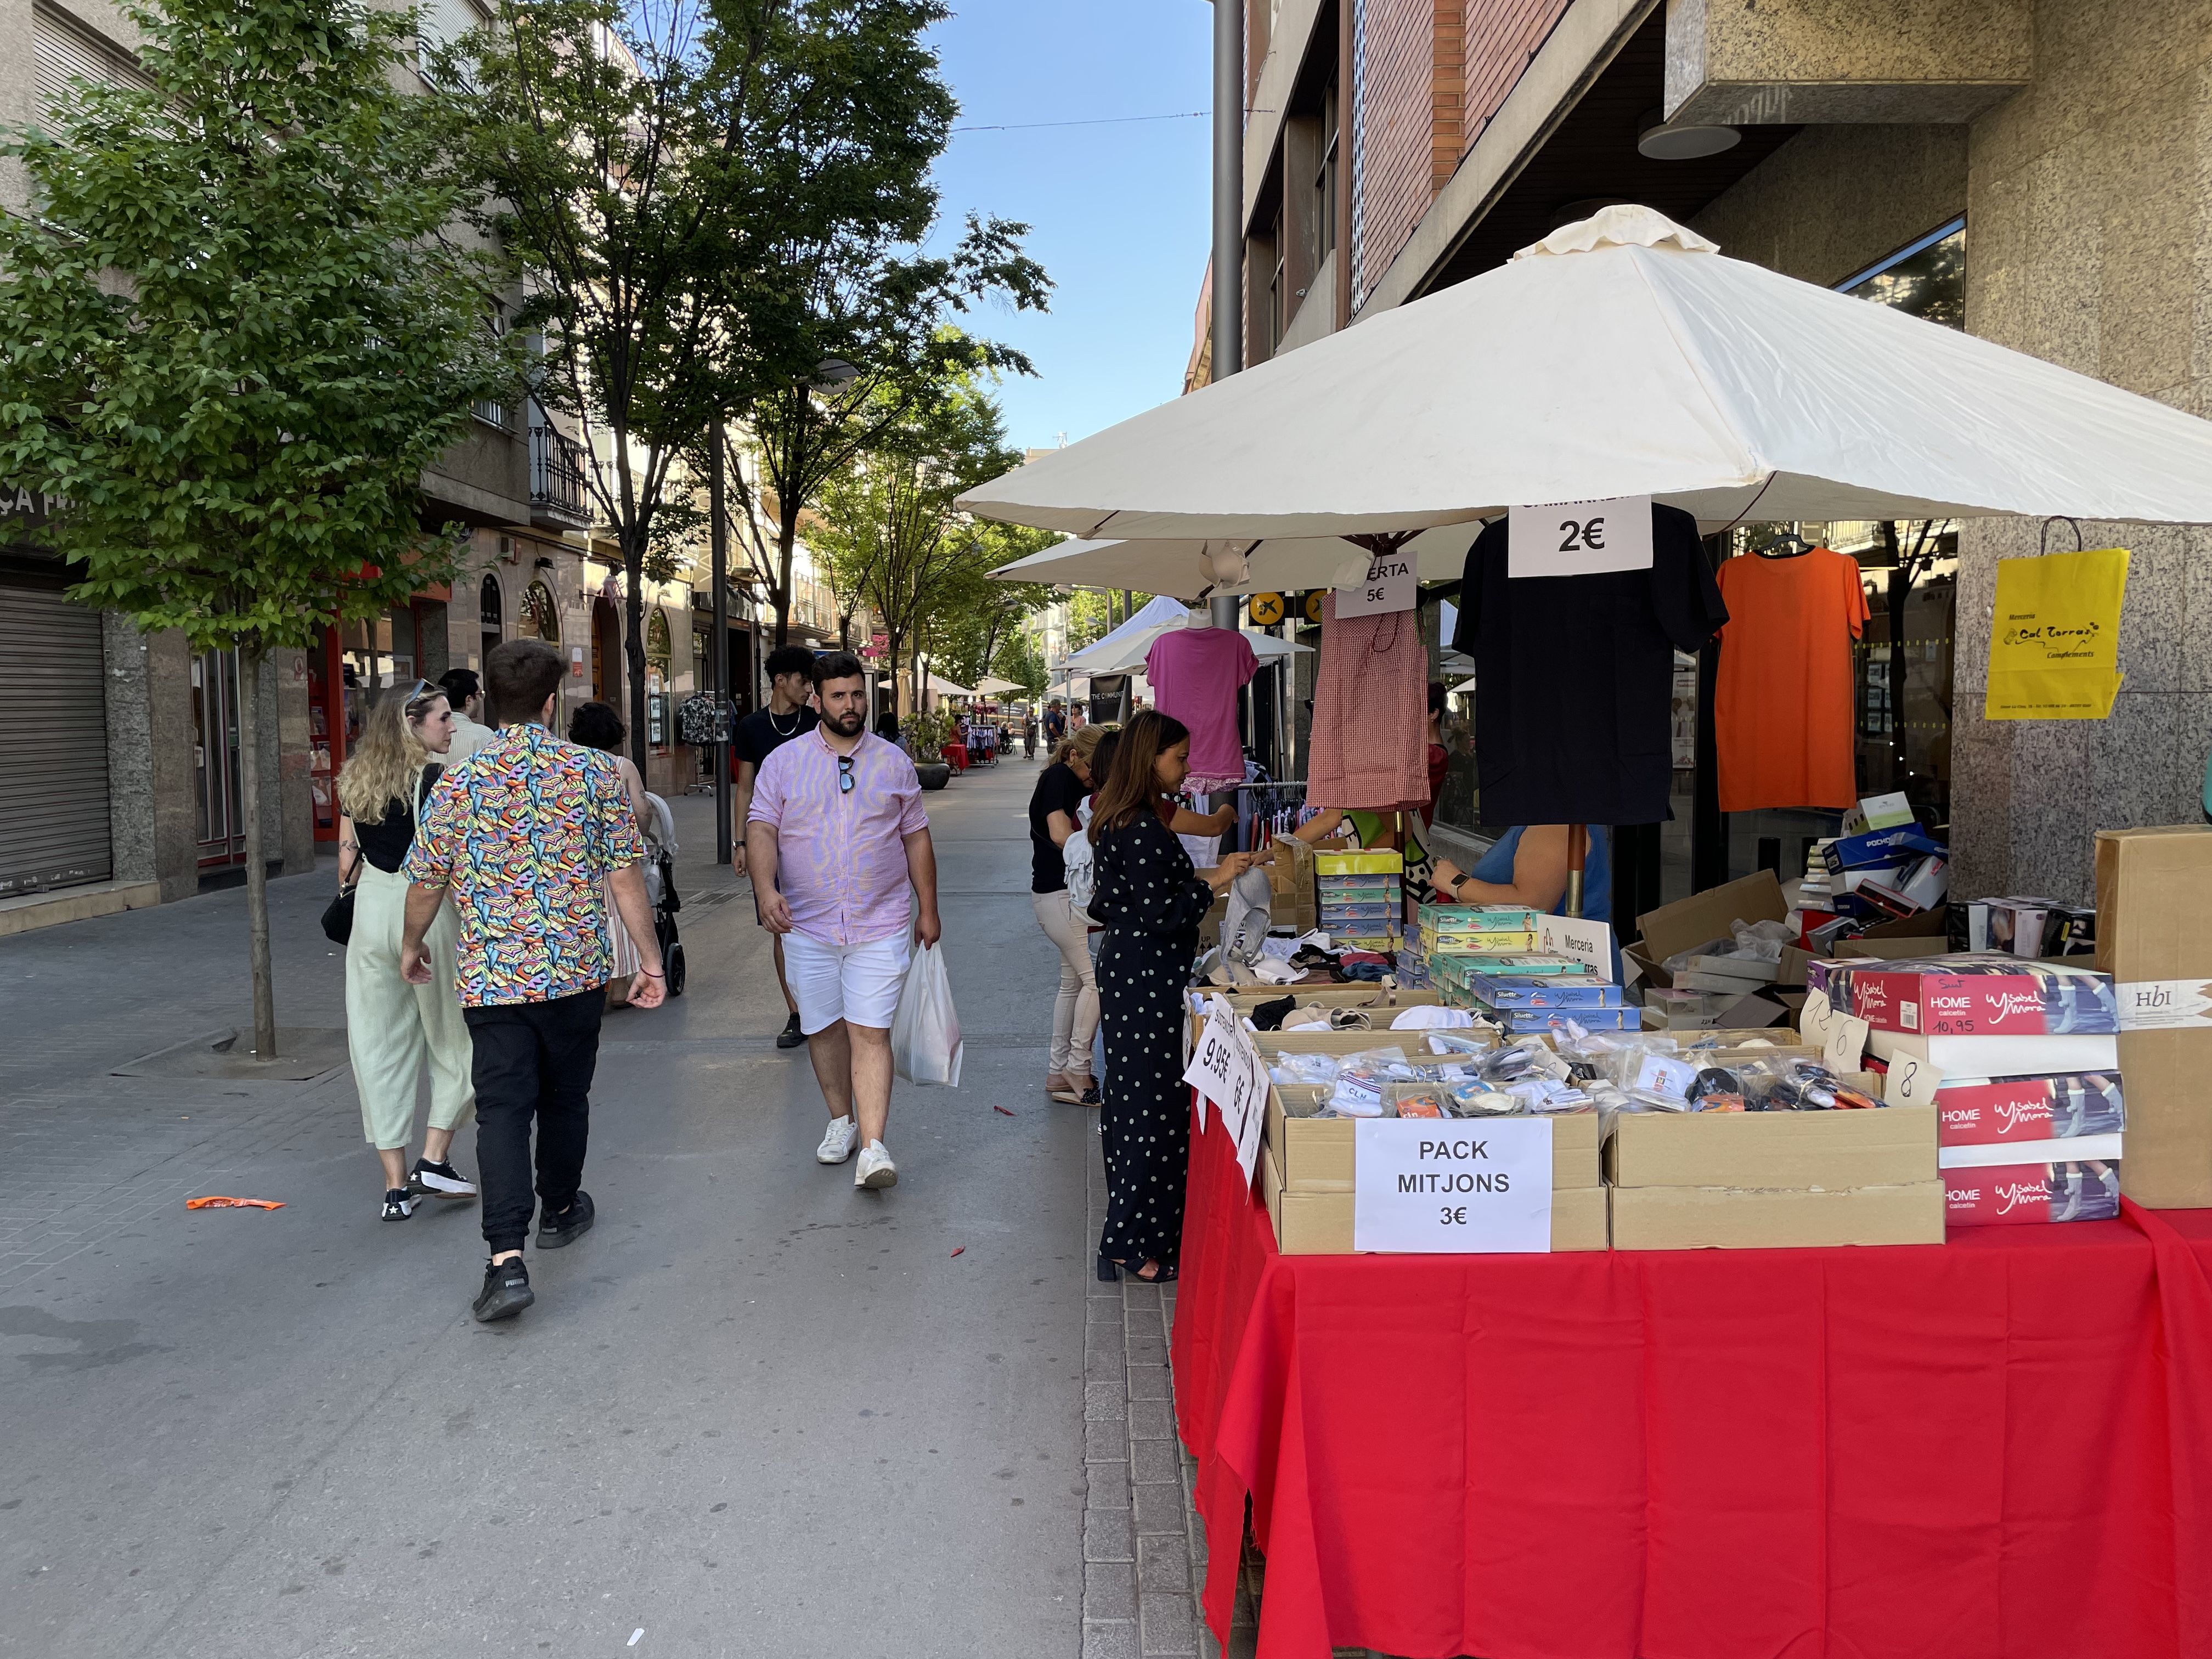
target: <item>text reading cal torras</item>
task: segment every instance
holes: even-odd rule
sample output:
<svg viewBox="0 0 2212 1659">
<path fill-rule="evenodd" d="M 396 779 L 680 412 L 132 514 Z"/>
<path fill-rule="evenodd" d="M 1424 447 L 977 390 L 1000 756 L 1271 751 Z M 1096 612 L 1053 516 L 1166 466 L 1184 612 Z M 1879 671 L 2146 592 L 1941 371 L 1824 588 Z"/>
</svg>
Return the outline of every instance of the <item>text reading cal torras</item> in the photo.
<svg viewBox="0 0 2212 1659">
<path fill-rule="evenodd" d="M 1473 1123 L 1436 1120 L 1364 1119 L 1356 1122 L 1354 1248 L 1364 1251 L 1439 1253 L 1541 1252 L 1550 1249 L 1552 1191 L 1552 1124 L 1544 1118 L 1510 1118 Z"/>
</svg>

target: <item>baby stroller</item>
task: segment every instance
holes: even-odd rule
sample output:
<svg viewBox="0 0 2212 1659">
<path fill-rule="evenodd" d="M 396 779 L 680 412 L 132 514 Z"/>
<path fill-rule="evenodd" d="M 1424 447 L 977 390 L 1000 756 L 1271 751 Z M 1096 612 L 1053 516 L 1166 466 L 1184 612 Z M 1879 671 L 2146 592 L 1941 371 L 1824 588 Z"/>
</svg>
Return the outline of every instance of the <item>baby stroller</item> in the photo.
<svg viewBox="0 0 2212 1659">
<path fill-rule="evenodd" d="M 663 959 L 665 991 L 671 998 L 683 994 L 685 981 L 685 959 L 674 915 L 682 908 L 673 878 L 674 856 L 678 849 L 670 807 L 663 799 L 648 792 L 646 797 L 649 822 L 642 825 L 647 848 L 644 872 L 648 899 L 653 909 L 654 931 Z"/>
</svg>

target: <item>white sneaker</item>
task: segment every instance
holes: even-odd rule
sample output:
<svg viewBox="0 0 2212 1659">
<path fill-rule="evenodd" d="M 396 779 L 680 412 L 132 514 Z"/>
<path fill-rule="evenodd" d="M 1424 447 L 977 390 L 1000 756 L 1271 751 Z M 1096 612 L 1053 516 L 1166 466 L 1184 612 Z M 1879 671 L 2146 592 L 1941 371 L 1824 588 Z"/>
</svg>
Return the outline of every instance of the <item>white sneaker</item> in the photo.
<svg viewBox="0 0 2212 1659">
<path fill-rule="evenodd" d="M 897 1180 L 896 1169 L 883 1142 L 879 1139 L 870 1141 L 861 1152 L 857 1166 L 854 1184 L 856 1188 L 883 1189 L 896 1186 Z"/>
<path fill-rule="evenodd" d="M 852 1155 L 858 1136 L 857 1121 L 854 1116 L 849 1115 L 831 1119 L 815 1155 L 818 1162 L 825 1165 L 840 1164 Z"/>
</svg>

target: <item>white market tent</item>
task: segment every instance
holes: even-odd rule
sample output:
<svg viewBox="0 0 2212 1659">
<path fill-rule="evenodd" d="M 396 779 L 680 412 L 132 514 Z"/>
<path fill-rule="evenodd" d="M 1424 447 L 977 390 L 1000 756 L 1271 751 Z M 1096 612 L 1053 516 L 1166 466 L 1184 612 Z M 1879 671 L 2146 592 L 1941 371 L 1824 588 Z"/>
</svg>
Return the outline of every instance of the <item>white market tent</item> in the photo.
<svg viewBox="0 0 2212 1659">
<path fill-rule="evenodd" d="M 1099 641 L 1067 658 L 1064 666 L 1072 672 L 1097 675 L 1142 672 L 1152 643 L 1162 635 L 1187 625 L 1188 611 L 1182 602 L 1163 596 L 1152 600 L 1131 619 Z M 1311 648 L 1261 634 L 1245 634 L 1257 657 L 1264 662 L 1308 651 Z"/>
<path fill-rule="evenodd" d="M 1501 268 L 1373 318 L 1046 455 L 960 498 L 977 515 L 1096 538 L 1255 538 L 1250 586 L 1269 587 L 1267 538 L 1307 538 L 1462 525 L 1515 506 L 1646 495 L 1692 511 L 1710 529 L 1739 522 L 2033 514 L 2142 522 L 2212 522 L 2212 423 L 2005 347 L 1720 255 L 1711 243 L 1646 208 L 1619 206 L 1557 231 Z"/>
</svg>

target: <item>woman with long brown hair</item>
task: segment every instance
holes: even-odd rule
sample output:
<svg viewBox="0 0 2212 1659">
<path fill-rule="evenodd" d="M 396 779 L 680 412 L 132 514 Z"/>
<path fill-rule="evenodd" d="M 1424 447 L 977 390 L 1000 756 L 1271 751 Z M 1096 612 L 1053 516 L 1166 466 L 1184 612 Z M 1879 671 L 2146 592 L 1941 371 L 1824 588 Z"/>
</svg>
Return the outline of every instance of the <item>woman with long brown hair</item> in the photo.
<svg viewBox="0 0 2212 1659">
<path fill-rule="evenodd" d="M 346 1008 L 349 1045 L 366 1135 L 383 1164 L 384 1220 L 404 1220 L 422 1195 L 465 1200 L 477 1191 L 449 1162 L 450 1142 L 473 1109 L 472 1045 L 455 987 L 459 920 L 451 902 L 442 904 L 428 936 L 434 975 L 428 984 L 411 984 L 401 972 L 400 952 L 409 883 L 400 869 L 414 839 L 418 813 L 440 777 L 454 729 L 447 694 L 439 686 L 419 681 L 410 692 L 386 691 L 372 707 L 362 737 L 337 777 L 341 885 L 356 884 L 353 923 L 346 950 Z M 431 1108 L 422 1155 L 409 1170 L 404 1154 L 412 1135 L 418 1078 L 427 1059 L 431 1075 Z"/>
<path fill-rule="evenodd" d="M 1153 709 L 1134 716 L 1115 750 L 1088 833 L 1096 849 L 1097 887 L 1089 914 L 1105 928 L 1097 968 L 1107 1058 L 1102 1127 L 1109 1203 L 1097 1258 L 1097 1278 L 1110 1281 L 1126 1267 L 1141 1281 L 1158 1282 L 1176 1278 L 1188 1144 L 1188 1120 L 1179 1038 L 1183 995 L 1197 951 L 1200 924 L 1214 897 L 1250 864 L 1251 854 L 1234 852 L 1200 875 L 1170 825 L 1176 794 L 1188 771 L 1189 732 L 1182 723 Z"/>
</svg>

